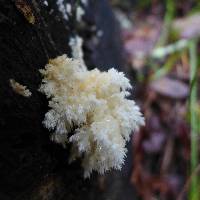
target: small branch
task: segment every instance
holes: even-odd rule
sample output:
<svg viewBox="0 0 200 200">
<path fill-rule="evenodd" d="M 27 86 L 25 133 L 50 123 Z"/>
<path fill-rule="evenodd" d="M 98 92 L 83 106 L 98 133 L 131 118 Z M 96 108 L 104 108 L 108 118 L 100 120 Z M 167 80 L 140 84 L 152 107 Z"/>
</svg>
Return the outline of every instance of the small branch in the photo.
<svg viewBox="0 0 200 200">
<path fill-rule="evenodd" d="M 183 49 L 188 47 L 190 42 L 189 40 L 182 39 L 172 44 L 168 45 L 164 47 L 160 47 L 153 50 L 152 55 L 151 53 L 152 58 L 160 59 L 170 54 L 172 54 L 178 51 L 184 50 Z"/>
<path fill-rule="evenodd" d="M 177 200 L 182 200 L 184 195 L 189 188 L 190 185 L 193 177 L 197 176 L 197 175 L 200 171 L 200 163 L 192 173 L 191 175 L 187 180 L 182 190 L 178 196 Z"/>
<path fill-rule="evenodd" d="M 154 71 L 156 72 L 152 73 L 154 74 L 150 76 L 150 80 L 156 80 L 164 76 L 170 72 L 174 66 L 175 62 L 177 61 L 180 56 L 180 54 L 172 54 L 167 60 L 165 64 L 160 68 Z"/>
</svg>

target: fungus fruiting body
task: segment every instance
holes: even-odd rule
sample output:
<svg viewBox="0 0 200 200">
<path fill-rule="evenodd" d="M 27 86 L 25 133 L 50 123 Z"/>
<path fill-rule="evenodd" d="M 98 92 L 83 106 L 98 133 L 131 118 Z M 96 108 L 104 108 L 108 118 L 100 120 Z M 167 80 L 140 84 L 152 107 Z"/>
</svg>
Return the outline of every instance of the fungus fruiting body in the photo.
<svg viewBox="0 0 200 200">
<path fill-rule="evenodd" d="M 27 90 L 27 87 L 22 85 L 14 80 L 15 79 L 11 79 L 9 80 L 10 82 L 10 86 L 12 87 L 13 91 L 20 95 L 24 96 L 25 97 L 30 97 L 32 94 L 28 88 Z"/>
<path fill-rule="evenodd" d="M 84 169 L 84 176 L 88 178 L 93 170 L 102 174 L 106 171 L 112 168 L 116 169 L 120 169 L 123 165 L 126 153 L 125 143 L 130 139 L 130 134 L 138 129 L 140 125 L 144 125 L 144 120 L 135 102 L 126 98 L 129 94 L 128 90 L 132 88 L 129 81 L 122 73 L 112 68 L 106 72 L 102 72 L 97 69 L 88 71 L 81 61 L 74 59 L 70 59 L 65 54 L 49 61 L 45 68 L 40 70 L 43 77 L 42 83 L 39 90 L 46 95 L 49 100 L 49 104 L 50 110 L 46 113 L 43 123 L 45 127 L 52 131 L 52 140 L 64 145 L 71 142 L 72 148 L 71 159 L 82 158 L 82 165 Z M 72 136 L 68 136 L 70 132 L 73 132 Z"/>
</svg>

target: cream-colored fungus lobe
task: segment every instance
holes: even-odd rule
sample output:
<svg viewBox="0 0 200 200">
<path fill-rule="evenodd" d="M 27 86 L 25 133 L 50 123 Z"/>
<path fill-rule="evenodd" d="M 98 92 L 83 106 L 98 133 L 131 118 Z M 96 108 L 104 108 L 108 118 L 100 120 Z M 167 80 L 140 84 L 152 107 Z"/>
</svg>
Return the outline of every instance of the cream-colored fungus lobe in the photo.
<svg viewBox="0 0 200 200">
<path fill-rule="evenodd" d="M 49 61 L 45 68 L 40 70 L 43 77 L 42 83 L 39 90 L 46 95 L 49 100 L 49 105 L 50 109 L 45 115 L 43 123 L 46 128 L 53 131 L 52 136 L 52 140 L 65 146 L 68 143 L 72 143 L 72 152 L 71 159 L 82 158 L 82 165 L 84 169 L 84 176 L 88 178 L 93 170 L 102 174 L 111 169 L 121 169 L 126 155 L 127 150 L 125 146 L 126 142 L 130 139 L 130 134 L 138 129 L 140 125 L 144 125 L 144 119 L 141 114 L 139 108 L 134 101 L 126 98 L 129 94 L 128 90 L 132 88 L 129 81 L 122 73 L 112 68 L 106 72 L 102 72 L 97 69 L 89 71 L 83 66 L 83 62 L 76 59 L 68 58 L 65 54 Z M 72 131 L 75 131 L 72 136 L 67 135 Z"/>
</svg>

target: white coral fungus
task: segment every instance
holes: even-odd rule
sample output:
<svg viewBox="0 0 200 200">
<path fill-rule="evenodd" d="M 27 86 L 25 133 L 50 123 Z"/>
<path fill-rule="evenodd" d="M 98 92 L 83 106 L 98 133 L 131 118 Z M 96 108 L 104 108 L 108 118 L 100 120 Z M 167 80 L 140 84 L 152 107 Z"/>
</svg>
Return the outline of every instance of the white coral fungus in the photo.
<svg viewBox="0 0 200 200">
<path fill-rule="evenodd" d="M 66 20 L 70 19 L 68 17 L 68 15 L 71 15 L 71 5 L 67 3 L 67 5 L 64 0 L 57 0 L 56 2 L 59 10 L 62 14 L 64 19 Z"/>
<path fill-rule="evenodd" d="M 69 44 L 70 48 L 71 46 L 72 52 L 72 57 L 75 59 L 79 60 L 79 61 L 83 68 L 84 66 L 86 69 L 86 67 L 83 57 L 84 57 L 82 48 L 83 44 L 83 39 L 78 35 L 73 36 L 75 37 L 70 37 Z"/>
<path fill-rule="evenodd" d="M 45 68 L 40 71 L 44 78 L 43 78 L 40 90 L 43 93 L 49 98 L 49 107 L 51 108 L 46 114 L 43 122 L 45 127 L 55 132 L 51 135 L 53 140 L 64 145 L 69 142 L 72 143 L 73 154 L 73 158 L 82 157 L 83 161 L 82 163 L 84 170 L 84 176 L 89 177 L 93 169 L 101 174 L 112 168 L 117 169 L 121 169 L 126 153 L 125 143 L 129 140 L 131 132 L 137 130 L 139 126 L 144 124 L 144 120 L 140 112 L 138 107 L 133 100 L 129 100 L 125 98 L 129 93 L 127 90 L 131 88 L 129 81 L 122 72 L 111 69 L 107 72 L 101 72 L 97 69 L 89 71 L 84 67 L 81 66 L 81 62 L 68 58 L 65 54 L 49 61 Z M 67 134 L 75 129 L 75 133 L 71 136 Z"/>
</svg>

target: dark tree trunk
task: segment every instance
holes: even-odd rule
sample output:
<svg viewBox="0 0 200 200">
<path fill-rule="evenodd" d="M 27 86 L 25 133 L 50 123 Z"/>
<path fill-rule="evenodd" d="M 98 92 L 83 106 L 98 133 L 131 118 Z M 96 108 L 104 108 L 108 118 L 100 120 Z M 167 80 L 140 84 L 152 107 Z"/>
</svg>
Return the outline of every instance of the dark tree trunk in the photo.
<svg viewBox="0 0 200 200">
<path fill-rule="evenodd" d="M 122 66 L 123 62 L 120 49 L 121 47 L 119 32 L 110 8 L 106 0 L 89 1 L 89 5 L 84 8 L 85 14 L 81 24 L 76 21 L 74 15 L 74 11 L 68 21 L 64 20 L 57 7 L 56 0 L 48 0 L 48 6 L 44 5 L 44 1 L 34 0 L 30 1 L 26 0 L 19 0 L 15 1 L 7 0 L 0 0 L 0 70 L 1 74 L 0 81 L 0 200 L 15 200 L 13 199 L 25 200 L 29 199 L 36 200 L 44 199 L 49 200 L 74 199 L 93 199 L 95 188 L 95 177 L 89 181 L 82 178 L 83 173 L 79 162 L 68 165 L 68 150 L 57 144 L 50 141 L 49 137 L 50 133 L 42 126 L 42 122 L 44 115 L 48 109 L 48 102 L 44 96 L 38 92 L 38 88 L 41 82 L 41 78 L 38 70 L 44 67 L 49 58 L 53 58 L 65 53 L 70 55 L 70 49 L 68 43 L 69 37 L 78 34 L 84 39 L 84 57 L 87 65 L 91 68 L 98 67 L 106 69 L 111 67 Z M 31 98 L 26 98 L 15 93 L 9 85 L 9 79 L 14 79 L 18 82 L 28 87 L 32 93 Z M 103 34 L 97 43 L 95 41 L 96 34 L 100 29 Z M 73 9 L 75 9 L 78 1 L 68 0 Z"/>
</svg>

